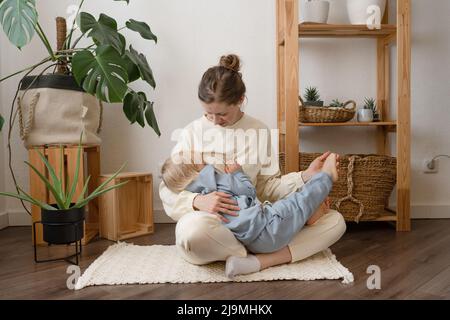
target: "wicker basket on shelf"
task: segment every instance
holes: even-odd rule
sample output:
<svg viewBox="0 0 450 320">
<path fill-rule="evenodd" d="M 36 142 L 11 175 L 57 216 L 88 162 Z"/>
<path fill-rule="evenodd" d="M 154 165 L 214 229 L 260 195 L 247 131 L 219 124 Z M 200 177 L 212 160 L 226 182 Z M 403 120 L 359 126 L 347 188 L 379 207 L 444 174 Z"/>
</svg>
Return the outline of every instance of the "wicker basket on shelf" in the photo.
<svg viewBox="0 0 450 320">
<path fill-rule="evenodd" d="M 388 156 L 378 155 L 367 155 L 351 154 L 340 157 L 339 179 L 334 185 L 330 194 L 331 208 L 337 210 L 344 216 L 346 220 L 352 220 L 356 222 L 362 220 L 366 221 L 375 220 L 385 215 L 385 208 L 392 191 L 396 183 L 396 158 Z M 321 155 L 320 153 L 300 153 L 300 171 L 306 170 L 311 162 L 317 157 Z M 285 162 L 284 158 L 284 154 L 280 154 L 280 166 L 284 167 Z"/>
<path fill-rule="evenodd" d="M 302 98 L 299 95 L 299 118 L 300 122 L 307 123 L 329 123 L 346 122 L 352 120 L 355 114 L 356 110 L 356 102 L 350 100 L 345 103 L 342 107 L 334 107 L 324 106 L 326 107 L 309 106 L 305 105 Z"/>
</svg>

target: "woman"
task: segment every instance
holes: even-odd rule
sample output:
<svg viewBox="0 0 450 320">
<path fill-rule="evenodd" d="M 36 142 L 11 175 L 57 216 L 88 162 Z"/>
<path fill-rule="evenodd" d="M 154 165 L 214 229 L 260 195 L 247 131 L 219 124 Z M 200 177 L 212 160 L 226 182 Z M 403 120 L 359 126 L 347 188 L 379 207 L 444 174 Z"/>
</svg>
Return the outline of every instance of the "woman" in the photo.
<svg viewBox="0 0 450 320">
<path fill-rule="evenodd" d="M 203 117 L 189 124 L 182 132 L 173 153 L 183 151 L 190 152 L 194 151 L 212 154 L 211 163 L 234 161 L 238 158 L 244 172 L 249 176 L 257 191 L 258 198 L 261 202 L 268 201 L 272 202 L 286 197 L 298 190 L 315 174 L 320 171 L 329 153 L 324 154 L 313 161 L 307 170 L 280 176 L 278 164 L 274 159 L 267 126 L 261 122 L 245 114 L 241 109 L 245 97 L 246 89 L 240 71 L 240 60 L 235 54 L 221 57 L 219 65 L 208 69 L 204 74 L 199 86 L 198 96 L 205 113 Z M 216 261 L 224 261 L 229 257 L 247 257 L 246 249 L 221 222 L 227 220 L 221 214 L 236 215 L 239 208 L 227 193 L 215 192 L 204 195 L 183 191 L 178 194 L 173 193 L 161 182 L 159 192 L 167 215 L 176 221 L 176 245 L 184 259 L 191 263 L 200 265 Z M 303 227 L 286 249 L 270 254 L 258 256 L 262 269 L 274 265 L 302 260 L 327 248 L 340 239 L 346 228 L 345 222 L 341 214 L 333 209 L 312 225 Z M 262 149 L 269 154 L 260 153 Z"/>
</svg>

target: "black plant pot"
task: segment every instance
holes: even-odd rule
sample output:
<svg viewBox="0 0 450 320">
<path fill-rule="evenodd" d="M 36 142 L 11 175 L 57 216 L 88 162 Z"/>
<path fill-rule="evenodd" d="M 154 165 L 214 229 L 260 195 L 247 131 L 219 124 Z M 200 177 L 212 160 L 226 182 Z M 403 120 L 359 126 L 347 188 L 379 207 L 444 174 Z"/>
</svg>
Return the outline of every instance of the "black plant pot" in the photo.
<svg viewBox="0 0 450 320">
<path fill-rule="evenodd" d="M 305 106 L 312 106 L 323 107 L 324 103 L 323 101 L 306 101 L 305 104 Z"/>
<path fill-rule="evenodd" d="M 48 88 L 68 90 L 84 92 L 84 91 L 78 84 L 73 76 L 60 74 L 44 74 L 46 75 L 34 76 L 27 76 L 22 79 L 20 90 L 34 89 L 43 88 Z"/>
<path fill-rule="evenodd" d="M 80 208 L 74 208 L 66 210 L 51 210 L 41 209 L 41 222 L 43 226 L 43 240 L 50 244 L 70 244 L 81 240 L 84 236 L 84 226 L 85 214 L 84 207 Z"/>
</svg>

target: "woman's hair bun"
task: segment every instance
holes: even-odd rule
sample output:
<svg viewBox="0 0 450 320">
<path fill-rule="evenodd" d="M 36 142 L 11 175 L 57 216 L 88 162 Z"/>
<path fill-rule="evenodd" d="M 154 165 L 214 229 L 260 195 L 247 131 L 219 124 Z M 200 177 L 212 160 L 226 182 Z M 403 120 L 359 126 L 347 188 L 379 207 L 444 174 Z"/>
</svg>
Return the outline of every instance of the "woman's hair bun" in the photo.
<svg viewBox="0 0 450 320">
<path fill-rule="evenodd" d="M 238 72 L 240 71 L 240 60 L 238 56 L 234 54 L 228 54 L 230 55 L 225 55 L 220 58 L 219 66 Z"/>
</svg>

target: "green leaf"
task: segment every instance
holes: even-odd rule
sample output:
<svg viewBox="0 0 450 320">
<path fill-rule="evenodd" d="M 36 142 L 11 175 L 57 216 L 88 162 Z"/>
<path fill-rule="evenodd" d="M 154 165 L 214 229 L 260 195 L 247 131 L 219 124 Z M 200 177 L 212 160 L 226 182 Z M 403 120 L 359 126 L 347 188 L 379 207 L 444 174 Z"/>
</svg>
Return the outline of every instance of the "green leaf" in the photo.
<svg viewBox="0 0 450 320">
<path fill-rule="evenodd" d="M 156 134 L 159 136 L 161 135 L 159 128 L 154 112 L 153 108 L 154 102 L 152 102 L 146 101 L 147 109 L 146 107 L 145 113 L 145 117 L 149 126 L 153 128 Z"/>
<path fill-rule="evenodd" d="M 139 112 L 138 110 L 136 117 L 136 122 L 143 128 L 145 127 L 144 112 L 145 111 L 141 108 L 139 108 Z"/>
<path fill-rule="evenodd" d="M 145 93 L 141 92 L 130 91 L 125 97 L 123 106 L 123 110 L 126 117 L 130 120 L 131 124 L 138 122 L 143 128 L 145 125 L 145 120 L 147 120 L 148 125 L 153 128 L 156 134 L 160 137 L 160 132 L 153 108 L 154 103 L 147 100 Z"/>
<path fill-rule="evenodd" d="M 0 131 L 1 131 L 4 124 L 4 119 L 0 114 Z"/>
<path fill-rule="evenodd" d="M 140 77 L 140 73 L 138 68 L 136 64 L 133 63 L 129 57 L 125 54 L 122 57 L 122 59 L 126 67 L 127 72 L 128 76 L 129 83 L 131 83 L 139 79 Z"/>
<path fill-rule="evenodd" d="M 66 198 L 65 205 L 67 207 L 69 207 L 72 202 L 72 200 L 74 193 L 75 193 L 78 181 L 79 173 L 80 162 L 81 154 L 81 143 L 80 141 L 77 152 L 77 158 L 75 170 L 71 188 Z M 69 177 L 66 178 L 69 179 Z"/>
<path fill-rule="evenodd" d="M 72 61 L 74 75 L 77 81 L 83 88 L 87 92 L 98 97 L 100 100 L 108 102 L 122 102 L 127 90 L 128 77 L 125 64 L 116 50 L 108 45 L 100 46 L 96 49 L 95 57 L 90 51 L 86 50 L 80 51 L 75 54 Z"/>
<path fill-rule="evenodd" d="M 83 187 L 82 191 L 78 197 L 78 198 L 75 203 L 75 204 L 79 203 L 85 199 L 85 195 L 87 191 L 87 189 L 89 185 L 89 183 L 91 176 L 89 175 L 85 182 L 84 186 Z"/>
<path fill-rule="evenodd" d="M 75 207 L 77 208 L 81 207 L 88 202 L 109 190 L 114 189 L 114 186 L 109 188 L 105 191 L 105 187 L 122 171 L 125 166 L 125 164 L 123 164 L 119 169 L 118 171 L 117 171 L 110 177 L 99 186 L 87 197 L 76 204 Z M 80 204 L 83 203 L 82 205 Z"/>
<path fill-rule="evenodd" d="M 21 200 L 26 201 L 30 203 L 40 207 L 44 209 L 51 210 L 55 210 L 57 209 L 49 205 L 35 199 L 31 198 L 31 196 L 27 195 L 18 194 L 5 192 L 0 192 L 1 197 L 2 196 L 11 197 Z"/>
<path fill-rule="evenodd" d="M 146 98 L 145 93 L 141 92 L 138 93 L 133 91 L 130 91 L 125 97 L 124 101 L 123 108 L 124 113 L 131 123 L 132 124 L 136 122 L 137 120 L 138 114 L 145 106 L 145 102 Z"/>
<path fill-rule="evenodd" d="M 56 193 L 57 193 L 57 198 L 55 195 L 55 200 L 56 198 L 60 199 L 61 203 L 64 203 L 64 197 L 65 197 L 63 189 L 62 180 L 59 180 L 54 169 L 50 164 L 47 159 L 42 153 L 38 151 L 38 154 L 41 159 L 44 163 L 50 176 L 51 176 L 53 183 L 53 187 Z"/>
<path fill-rule="evenodd" d="M 80 15 L 80 30 L 84 33 L 90 31 L 86 36 L 93 38 L 97 45 L 109 45 L 116 49 L 121 55 L 124 51 L 125 47 L 125 40 L 123 36 L 117 31 L 117 22 L 112 18 L 104 14 L 100 14 L 98 22 L 93 16 L 83 11 Z"/>
<path fill-rule="evenodd" d="M 3 29 L 9 40 L 20 49 L 21 48 L 30 42 L 35 32 L 35 27 L 38 21 L 38 13 L 37 13 L 35 0 L 4 0 L 0 2 L 0 23 L 3 27 Z"/>
<path fill-rule="evenodd" d="M 29 199 L 28 202 L 34 201 L 36 205 L 44 209 L 51 210 L 58 210 L 54 207 L 49 205 L 49 204 L 42 202 L 39 200 L 34 198 L 19 187 L 17 187 L 20 193 L 22 193 L 21 195 Z"/>
<path fill-rule="evenodd" d="M 150 40 L 154 40 L 156 44 L 157 42 L 157 36 L 153 34 L 150 28 L 147 23 L 130 19 L 130 20 L 126 22 L 126 27 L 131 30 L 137 32 L 141 35 L 142 38 Z"/>
<path fill-rule="evenodd" d="M 46 186 L 49 191 L 51 192 L 54 197 L 57 204 L 60 209 L 65 209 L 64 204 L 64 203 L 59 196 L 58 193 L 52 185 L 47 179 L 47 178 L 40 173 L 34 166 L 27 161 L 24 162 L 39 176 L 39 177 Z"/>
<path fill-rule="evenodd" d="M 122 182 L 102 190 L 98 192 L 92 193 L 90 196 L 76 204 L 74 207 L 75 208 L 80 208 L 84 206 L 90 201 L 98 197 L 103 194 L 112 190 L 120 187 L 124 185 L 130 181 L 128 180 L 123 182 Z"/>
<path fill-rule="evenodd" d="M 126 50 L 125 54 L 129 57 L 132 62 L 138 67 L 141 77 L 144 80 L 148 83 L 155 89 L 156 85 L 153 75 L 153 73 L 147 61 L 146 57 L 142 54 L 138 53 L 137 51 L 133 49 L 131 45 L 130 46 L 130 50 Z"/>
<path fill-rule="evenodd" d="M 95 193 L 100 191 L 111 181 L 122 171 L 126 164 L 123 164 L 119 169 L 118 171 L 117 171 L 110 177 L 94 190 L 92 193 Z"/>
</svg>

